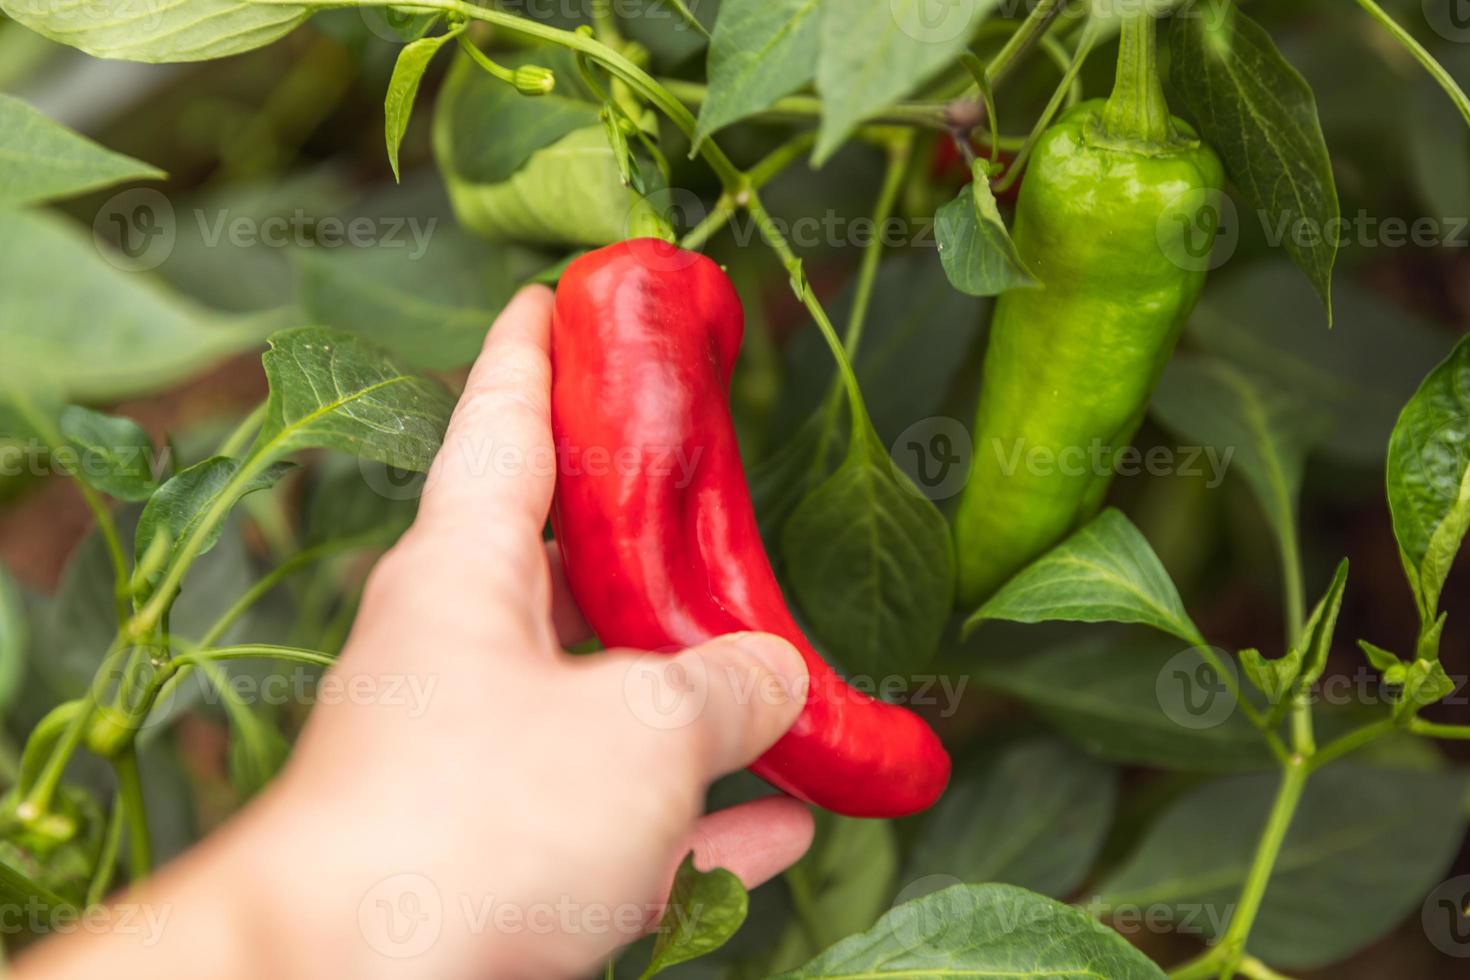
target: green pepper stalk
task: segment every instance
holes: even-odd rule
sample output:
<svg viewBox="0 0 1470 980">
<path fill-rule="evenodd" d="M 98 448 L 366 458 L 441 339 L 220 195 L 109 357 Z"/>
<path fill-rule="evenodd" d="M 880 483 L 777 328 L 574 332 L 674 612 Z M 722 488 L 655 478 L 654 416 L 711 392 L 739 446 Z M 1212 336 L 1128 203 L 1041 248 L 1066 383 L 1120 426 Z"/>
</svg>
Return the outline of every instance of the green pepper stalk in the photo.
<svg viewBox="0 0 1470 980">
<path fill-rule="evenodd" d="M 1010 290 L 997 301 L 987 350 L 975 430 L 973 468 L 955 515 L 960 601 L 973 607 L 1095 513 L 1101 505 L 1118 459 L 1141 423 L 1146 405 L 1204 282 L 1208 258 L 1195 249 L 1223 185 L 1223 165 L 1185 122 L 1169 115 L 1155 61 L 1155 21 L 1140 12 L 1124 23 L 1115 87 L 1110 99 L 1082 102 L 1062 115 L 1037 143 L 1019 199 L 1012 237 L 1022 258 L 1041 280 L 1043 288 Z"/>
</svg>

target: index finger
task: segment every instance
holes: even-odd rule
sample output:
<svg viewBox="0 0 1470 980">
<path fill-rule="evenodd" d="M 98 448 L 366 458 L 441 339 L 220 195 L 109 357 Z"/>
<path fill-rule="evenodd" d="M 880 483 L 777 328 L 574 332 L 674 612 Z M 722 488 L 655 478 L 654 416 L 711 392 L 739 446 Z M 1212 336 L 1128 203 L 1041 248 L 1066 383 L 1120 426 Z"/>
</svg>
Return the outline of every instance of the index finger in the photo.
<svg viewBox="0 0 1470 980">
<path fill-rule="evenodd" d="M 551 372 L 549 354 L 552 291 L 543 286 L 531 286 L 519 291 L 496 320 L 475 363 L 424 486 L 417 523 L 425 533 L 453 535 L 457 550 L 506 555 L 506 550 L 541 549 L 541 533 L 549 512 L 556 468 L 550 421 Z"/>
</svg>

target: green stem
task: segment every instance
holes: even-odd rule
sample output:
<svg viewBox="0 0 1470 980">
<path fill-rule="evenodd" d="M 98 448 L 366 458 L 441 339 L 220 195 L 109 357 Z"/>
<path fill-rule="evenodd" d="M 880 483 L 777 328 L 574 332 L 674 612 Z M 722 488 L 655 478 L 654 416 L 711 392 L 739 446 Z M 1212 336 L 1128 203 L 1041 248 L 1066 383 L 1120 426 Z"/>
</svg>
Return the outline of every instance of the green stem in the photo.
<svg viewBox="0 0 1470 980">
<path fill-rule="evenodd" d="M 1238 965 L 1238 970 L 1240 974 L 1252 980 L 1293 980 L 1291 978 L 1274 970 L 1258 959 L 1252 956 L 1245 956 Z"/>
<path fill-rule="evenodd" d="M 119 798 L 115 798 L 95 870 L 85 895 L 85 905 L 89 907 L 96 905 L 105 897 L 110 888 L 116 868 L 116 863 L 123 831 L 126 826 L 126 817 Z"/>
<path fill-rule="evenodd" d="M 196 645 L 201 648 L 212 648 L 224 633 L 278 583 L 311 563 L 334 554 L 383 543 L 397 530 L 396 526 L 385 526 L 362 534 L 323 543 L 298 552 L 260 578 L 227 609 L 200 637 Z"/>
<path fill-rule="evenodd" d="M 1409 721 L 1407 728 L 1412 733 L 1428 737 L 1451 740 L 1470 740 L 1470 726 L 1436 723 L 1416 717 Z"/>
<path fill-rule="evenodd" d="M 98 704 L 97 682 L 95 680 L 81 700 L 81 706 L 57 741 L 35 782 L 17 809 L 17 815 L 24 823 L 35 820 L 47 813 L 67 764 L 84 737 Z M 130 650 L 115 639 L 98 670 L 98 678 L 106 677 L 119 659 L 125 659 Z"/>
<path fill-rule="evenodd" d="M 205 662 L 229 661 L 243 659 L 273 659 L 329 667 L 335 663 L 335 658 L 315 650 L 267 644 L 242 644 L 203 650 L 197 650 L 177 656 L 168 663 L 173 670 Z"/>
<path fill-rule="evenodd" d="M 147 809 L 143 794 L 139 769 L 135 750 L 130 746 L 114 756 L 113 763 L 118 780 L 118 801 L 127 821 L 130 859 L 130 878 L 134 883 L 147 877 L 152 871 L 152 855 L 147 816 Z"/>
<path fill-rule="evenodd" d="M 623 41 L 622 35 L 613 12 L 610 0 L 591 0 L 591 18 L 595 36 L 603 43 L 613 48 L 621 48 Z"/>
<path fill-rule="evenodd" d="M 1358 0 L 1359 5 L 1407 49 L 1410 53 L 1426 70 L 1447 94 L 1466 121 L 1470 124 L 1470 98 L 1452 76 L 1415 38 L 1396 22 L 1373 0 Z"/>
<path fill-rule="evenodd" d="M 1064 0 L 1041 0 L 1032 9 L 1026 19 L 996 55 L 987 63 L 986 76 L 992 86 L 997 85 L 1019 62 L 1024 53 L 1045 34 L 1064 6 Z"/>
<path fill-rule="evenodd" d="M 1314 771 L 1395 731 L 1397 726 L 1393 720 L 1387 719 L 1367 724 L 1346 733 L 1327 743 L 1312 755 L 1309 761 L 1310 768 Z"/>
<path fill-rule="evenodd" d="M 1293 519 L 1292 526 L 1279 535 L 1279 549 L 1282 568 L 1286 623 L 1286 642 L 1288 649 L 1296 644 L 1301 635 L 1305 620 L 1305 596 L 1299 548 Z"/>
<path fill-rule="evenodd" d="M 1220 975 L 1228 977 L 1244 956 L 1245 945 L 1261 905 L 1268 883 L 1306 784 L 1310 769 L 1305 759 L 1296 756 L 1284 767 L 1282 779 L 1228 928 L 1219 944 L 1224 965 Z"/>
<path fill-rule="evenodd" d="M 1026 163 L 1043 133 L 1050 125 L 1063 103 L 1071 99 L 1075 92 L 1078 76 L 1094 45 L 1098 33 L 1095 20 L 1090 17 L 1078 42 L 1077 49 L 1043 112 L 1013 160 L 1006 169 L 1006 173 L 995 189 L 1002 194 L 1013 185 L 1023 171 Z"/>
<path fill-rule="evenodd" d="M 759 189 L 803 156 L 815 142 L 816 132 L 808 129 L 796 135 L 780 145 L 746 171 L 746 184 L 749 189 Z M 727 192 L 721 196 L 709 214 L 680 241 L 681 248 L 696 251 L 730 221 L 741 206 L 740 197 Z"/>
<path fill-rule="evenodd" d="M 1102 133 L 1109 139 L 1123 145 L 1161 146 L 1170 143 L 1175 136 L 1160 77 L 1157 60 L 1156 20 L 1144 4 L 1124 15 L 1114 88 L 1101 114 Z"/>
<path fill-rule="evenodd" d="M 853 301 L 844 337 L 844 348 L 849 358 L 854 357 L 860 344 L 881 258 L 884 248 L 884 227 L 892 214 L 912 156 L 913 136 L 911 132 L 902 132 L 890 141 L 885 176 L 873 208 L 872 219 L 874 234 L 864 251 L 857 275 Z"/>
<path fill-rule="evenodd" d="M 1274 756 L 1284 764 L 1290 761 L 1290 754 L 1270 723 L 1245 696 L 1236 679 L 1235 673 L 1229 669 L 1203 635 L 1192 629 L 1188 640 L 1193 643 L 1200 656 L 1215 672 L 1249 721 L 1262 732 Z"/>
<path fill-rule="evenodd" d="M 939 129 L 946 128 L 946 104 L 935 102 L 901 102 L 863 118 L 863 123 L 911 126 Z M 822 115 L 823 105 L 821 98 L 805 95 L 792 95 L 778 99 L 763 110 L 746 117 L 751 120 L 799 122 L 816 120 Z M 682 103 L 695 108 L 702 106 L 708 97 L 707 85 L 672 78 L 660 77 L 657 82 Z"/>
<path fill-rule="evenodd" d="M 219 446 L 216 454 L 233 458 L 240 455 L 248 446 L 251 440 L 263 423 L 268 407 L 267 403 L 262 402 L 243 418 Z"/>
<path fill-rule="evenodd" d="M 800 259 L 796 256 L 756 194 L 752 191 L 748 196 L 747 206 L 758 228 L 780 260 L 791 278 L 793 288 L 813 318 L 836 361 L 840 378 L 847 391 L 855 415 L 863 411 L 860 387 L 854 371 L 845 353 L 845 348 L 830 320 L 805 281 Z"/>
<path fill-rule="evenodd" d="M 1217 975 L 1222 957 L 1220 948 L 1215 947 L 1169 971 L 1167 975 L 1168 980 L 1205 980 Z"/>
</svg>

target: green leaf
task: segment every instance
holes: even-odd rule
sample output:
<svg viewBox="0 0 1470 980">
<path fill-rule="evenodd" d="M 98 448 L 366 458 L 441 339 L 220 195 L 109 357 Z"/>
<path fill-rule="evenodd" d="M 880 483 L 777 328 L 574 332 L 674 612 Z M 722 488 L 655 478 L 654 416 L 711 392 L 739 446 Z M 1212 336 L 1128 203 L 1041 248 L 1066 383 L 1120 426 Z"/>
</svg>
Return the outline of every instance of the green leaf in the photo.
<svg viewBox="0 0 1470 980">
<path fill-rule="evenodd" d="M 0 714 L 8 709 L 19 690 L 24 676 L 27 656 L 30 645 L 30 629 L 26 610 L 19 588 L 5 567 L 0 564 Z"/>
<path fill-rule="evenodd" d="M 1434 704 L 1455 691 L 1458 685 L 1449 675 L 1438 660 L 1416 659 L 1403 670 L 1402 687 L 1399 699 L 1394 706 L 1394 718 L 1411 717 L 1424 707 Z"/>
<path fill-rule="evenodd" d="M 1309 687 L 1321 677 L 1325 669 L 1343 599 L 1348 573 L 1349 562 L 1345 557 L 1339 563 L 1326 593 L 1314 608 L 1304 627 L 1302 636 L 1296 642 L 1293 651 L 1301 665 L 1300 676 L 1300 686 Z"/>
<path fill-rule="evenodd" d="M 1406 572 L 1424 624 L 1434 621 L 1443 584 L 1470 524 L 1470 339 L 1460 341 L 1448 358 L 1428 375 L 1402 411 L 1389 442 L 1387 464 L 1387 492 L 1394 530 Z"/>
<path fill-rule="evenodd" d="M 6 358 L 49 376 L 63 389 L 63 397 L 75 401 L 104 401 L 149 392 L 190 376 L 233 353 L 253 346 L 265 336 L 259 320 L 229 319 L 205 311 L 158 284 L 149 276 L 108 264 L 90 236 L 59 215 L 41 211 L 0 211 L 0 346 Z"/>
<path fill-rule="evenodd" d="M 1426 375 L 1444 356 L 1449 344 L 1445 331 L 1369 290 L 1344 279 L 1335 284 L 1333 330 L 1281 329 L 1281 324 L 1311 322 L 1320 306 L 1314 291 L 1288 261 L 1251 262 L 1245 269 L 1215 273 L 1187 328 L 1190 344 L 1229 361 L 1268 392 L 1268 404 L 1290 397 L 1304 416 L 1323 416 L 1324 429 L 1312 449 L 1365 468 L 1380 469 L 1385 447 L 1400 410 Z M 1306 433 L 1315 434 L 1317 422 L 1313 417 Z"/>
<path fill-rule="evenodd" d="M 1118 763 L 1182 771 L 1225 772 L 1267 768 L 1273 760 L 1262 738 L 1197 651 L 1156 639 L 1142 644 L 1105 646 L 1095 643 L 1066 646 L 1022 657 L 997 657 L 984 660 L 974 672 L 977 683 L 1021 699 L 1043 719 L 1093 754 Z"/>
<path fill-rule="evenodd" d="M 1110 980 L 1163 980 L 1163 972 L 1115 932 L 1072 907 L 1009 885 L 958 885 L 896 907 L 867 932 L 843 940 L 800 969 L 781 975 L 781 980 L 829 977 L 962 977 L 974 980 L 1011 980 L 1018 977 L 1104 977 Z"/>
<path fill-rule="evenodd" d="M 1313 284 L 1332 321 L 1332 271 L 1338 248 L 1340 209 L 1329 156 L 1311 87 L 1280 53 L 1265 30 L 1233 6 L 1217 17 L 1176 17 L 1171 25 L 1171 83 L 1198 128 L 1202 139 L 1219 153 L 1231 178 L 1253 209 L 1261 213 L 1287 252 Z"/>
<path fill-rule="evenodd" d="M 1372 666 L 1385 676 L 1386 681 L 1389 673 L 1395 671 L 1401 672 L 1409 664 L 1394 653 L 1360 638 L 1358 645 Z M 1401 679 L 1388 681 L 1392 683 L 1402 683 Z"/>
<path fill-rule="evenodd" d="M 395 180 L 400 180 L 399 161 L 399 149 L 410 120 L 417 93 L 424 74 L 433 57 L 446 43 L 463 32 L 461 25 L 437 36 L 421 38 L 405 45 L 399 52 L 385 96 L 385 138 L 388 156 Z"/>
<path fill-rule="evenodd" d="M 685 25 L 701 35 L 707 42 L 710 38 L 710 33 L 699 20 L 683 0 L 651 0 L 652 3 L 669 7 L 678 15 Z"/>
<path fill-rule="evenodd" d="M 818 53 L 821 0 L 724 0 L 720 8 L 708 54 L 708 92 L 698 118 L 692 146 L 696 151 L 703 141 L 722 127 L 761 110 L 812 81 L 815 75 Z"/>
<path fill-rule="evenodd" d="M 691 853 L 685 857 L 676 874 L 665 915 L 659 926 L 651 960 L 642 977 L 651 977 L 677 964 L 703 956 L 724 945 L 745 920 L 748 907 L 748 896 L 738 877 L 726 869 L 718 867 L 706 873 L 696 870 Z"/>
<path fill-rule="evenodd" d="M 310 6 L 279 3 L 255 3 L 248 0 L 163 0 L 145 5 L 127 3 L 97 4 L 81 0 L 0 0 L 0 11 L 38 33 L 99 58 L 154 62 L 209 61 L 261 47 L 290 32 L 311 14 Z"/>
<path fill-rule="evenodd" d="M 1118 792 L 1118 773 L 1114 768 L 1094 760 L 1066 742 L 1054 739 L 1035 738 L 1009 746 L 980 767 L 956 775 L 936 807 L 928 815 L 903 877 L 910 882 L 925 876 L 944 876 L 970 883 L 997 882 L 1011 884 L 1054 897 L 1066 896 L 1080 884 L 1096 858 L 1109 831 Z"/>
<path fill-rule="evenodd" d="M 195 555 L 204 555 L 217 543 L 224 528 L 224 522 L 210 514 L 218 506 L 227 512 L 246 494 L 271 487 L 295 465 L 287 462 L 276 463 L 261 469 L 242 485 L 232 488 L 231 483 L 242 468 L 241 460 L 217 455 L 185 469 L 171 478 L 150 497 L 139 519 L 134 542 L 135 561 L 141 561 L 158 535 L 168 542 L 168 558 L 161 568 L 174 560 L 182 543 L 209 518 L 214 522 Z M 145 600 L 152 587 L 137 599 Z"/>
<path fill-rule="evenodd" d="M 1014 288 L 1036 288 L 1042 285 L 1033 272 L 1026 266 L 1006 228 L 995 201 L 983 163 L 977 161 L 974 166 L 974 178 L 955 199 L 939 208 L 935 216 L 935 229 L 940 260 L 951 285 L 960 292 L 975 296 L 993 296 Z"/>
<path fill-rule="evenodd" d="M 379 464 L 338 453 L 330 453 L 311 468 L 304 506 L 302 545 L 310 547 L 348 539 L 359 539 L 382 532 L 385 544 L 394 530 L 406 530 L 414 518 L 420 485 L 402 480 L 402 474 L 392 474 Z"/>
<path fill-rule="evenodd" d="M 1120 511 L 1110 508 L 1015 576 L 964 622 L 967 633 L 989 618 L 1034 624 L 1056 620 L 1137 623 L 1150 626 L 1194 644 L 1200 633 L 1186 613 L 1175 586 L 1145 538 Z"/>
<path fill-rule="evenodd" d="M 948 524 L 934 505 L 894 466 L 865 417 L 858 423 L 867 428 L 865 445 L 856 444 L 837 471 L 802 500 L 783 528 L 781 547 L 793 591 L 815 629 L 841 663 L 852 672 L 872 677 L 924 666 L 935 653 L 953 602 L 955 565 Z"/>
<path fill-rule="evenodd" d="M 599 106 L 582 85 L 572 54 L 563 50 L 537 48 L 518 58 L 504 59 L 509 66 L 532 61 L 555 71 L 558 86 L 552 94 L 535 98 L 523 97 L 464 58 L 456 60 L 436 101 L 433 129 L 434 152 L 458 220 L 465 228 L 491 239 L 558 245 L 601 245 L 627 237 L 632 210 L 639 196 L 621 183 L 616 157 L 599 122 Z"/>
<path fill-rule="evenodd" d="M 954 0 L 935 9 L 927 0 L 892 0 L 888 2 L 855 4 L 841 0 L 829 0 L 821 5 L 820 48 L 817 63 L 817 88 L 823 99 L 823 114 L 813 161 L 820 164 L 831 156 L 865 117 L 877 113 L 912 92 L 965 49 L 986 15 L 998 5 L 998 0 Z"/>
<path fill-rule="evenodd" d="M 12 96 L 0 94 L 0 207 L 22 204 L 38 204 L 133 180 L 165 178 L 164 172 L 140 161 L 111 151 L 51 120 L 25 102 Z"/>
<path fill-rule="evenodd" d="M 346 333 L 318 328 L 302 328 L 274 334 L 263 360 L 270 389 L 266 415 L 253 452 L 274 459 L 305 448 L 332 448 L 402 468 L 426 472 L 438 449 L 455 400 L 439 382 L 402 372 L 385 353 Z"/>
<path fill-rule="evenodd" d="M 133 420 L 101 413 L 73 404 L 62 410 L 59 420 L 60 431 L 78 454 L 76 477 L 96 489 L 117 499 L 136 502 L 146 500 L 158 486 L 152 471 L 153 446 L 146 432 Z"/>
<path fill-rule="evenodd" d="M 762 536 L 769 548 L 779 556 L 781 533 L 790 517 L 814 488 L 829 478 L 841 464 L 847 440 L 845 432 L 837 431 L 830 414 L 820 407 L 791 429 L 787 442 L 748 471 L 747 476 Z"/>
<path fill-rule="evenodd" d="M 1250 938 L 1251 951 L 1277 968 L 1308 969 L 1338 962 L 1380 938 L 1415 910 L 1448 870 L 1465 831 L 1463 775 L 1336 764 L 1311 776 L 1285 839 Z M 1235 907 L 1280 777 L 1273 773 L 1216 780 L 1178 799 L 1150 830 L 1133 855 L 1100 888 L 1099 903 L 1115 915 L 1172 910 L 1176 928 L 1215 938 L 1221 935 Z"/>
<path fill-rule="evenodd" d="M 1247 373 L 1220 359 L 1188 355 L 1175 358 L 1165 370 L 1150 407 L 1156 418 L 1182 439 L 1221 450 L 1224 467 L 1236 466 L 1250 486 L 1278 538 L 1293 538 L 1296 534 L 1296 514 L 1307 449 L 1322 430 L 1322 417 L 1280 388 L 1260 384 Z"/>
<path fill-rule="evenodd" d="M 489 327 L 528 272 L 545 259 L 511 246 L 496 246 L 451 227 L 432 227 L 420 241 L 328 250 L 303 250 L 295 253 L 302 310 L 313 323 L 352 333 L 391 352 L 408 366 L 443 371 L 471 363 L 480 350 Z"/>
<path fill-rule="evenodd" d="M 1348 570 L 1348 561 L 1344 558 L 1339 564 L 1327 592 L 1314 608 L 1304 627 L 1301 635 L 1283 657 L 1270 661 L 1254 649 L 1242 651 L 1240 655 L 1242 668 L 1251 683 L 1268 696 L 1274 704 L 1283 706 L 1295 689 L 1306 689 L 1316 682 L 1325 669 L 1342 601 Z"/>
<path fill-rule="evenodd" d="M 456 57 L 435 103 L 435 149 L 441 169 L 471 184 L 496 184 L 505 181 L 521 169 L 536 151 L 549 146 L 572 132 L 599 125 L 599 105 L 584 85 L 573 54 L 560 48 L 538 48 L 533 51 L 500 59 L 511 69 L 534 62 L 550 69 L 557 78 L 553 92 L 533 99 L 521 95 L 511 86 L 487 74 L 465 56 Z"/>
</svg>

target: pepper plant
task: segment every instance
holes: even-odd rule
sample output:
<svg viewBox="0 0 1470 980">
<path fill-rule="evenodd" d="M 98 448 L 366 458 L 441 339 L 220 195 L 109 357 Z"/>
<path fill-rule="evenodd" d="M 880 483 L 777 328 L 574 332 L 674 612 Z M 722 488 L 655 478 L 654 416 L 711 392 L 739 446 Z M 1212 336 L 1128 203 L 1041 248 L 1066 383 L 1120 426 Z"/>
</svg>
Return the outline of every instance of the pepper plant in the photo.
<svg viewBox="0 0 1470 980">
<path fill-rule="evenodd" d="M 608 965 L 608 975 L 1283 977 L 1285 971 L 1370 970 L 1373 943 L 1422 976 L 1469 953 L 1463 852 L 1470 785 L 1449 746 L 1470 736 L 1454 713 L 1466 665 L 1454 566 L 1470 521 L 1470 344 L 1426 320 L 1462 327 L 1470 177 L 1470 34 L 1452 1 L 1271 4 L 1241 0 L 569 0 L 565 2 L 178 0 L 158 6 L 0 0 L 0 98 L 0 443 L 6 532 L 37 523 L 28 508 L 68 480 L 90 517 L 67 561 L 54 583 L 15 545 L 0 576 L 0 902 L 45 913 L 5 942 L 18 947 L 177 853 L 272 779 L 353 617 L 364 566 L 405 529 L 462 376 L 494 315 L 523 282 L 555 283 L 581 254 L 629 238 L 659 238 L 716 258 L 745 303 L 745 336 L 730 407 L 767 553 L 805 633 L 852 685 L 925 714 L 956 760 L 947 793 L 924 815 L 877 821 L 821 813 L 814 849 L 780 879 L 747 895 L 729 872 L 681 867 L 664 929 Z M 90 61 L 113 73 L 85 112 L 45 79 Z M 1364 219 L 1414 206 L 1442 215 L 1399 236 Z M 712 804 L 769 790 L 742 776 L 715 786 Z M 139 85 L 159 100 L 145 111 L 126 102 Z M 154 72 L 122 63 L 210 63 Z M 260 694 L 304 679 L 292 698 Z"/>
</svg>

